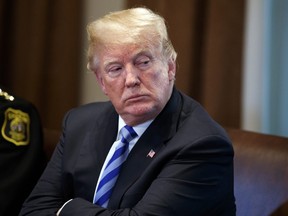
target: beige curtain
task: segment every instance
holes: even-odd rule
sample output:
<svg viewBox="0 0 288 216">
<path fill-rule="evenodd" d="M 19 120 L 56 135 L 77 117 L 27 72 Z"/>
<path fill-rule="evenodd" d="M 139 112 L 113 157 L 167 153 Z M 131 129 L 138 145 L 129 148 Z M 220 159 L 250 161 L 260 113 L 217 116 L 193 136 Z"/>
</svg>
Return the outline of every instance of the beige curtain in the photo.
<svg viewBox="0 0 288 216">
<path fill-rule="evenodd" d="M 176 84 L 179 89 L 196 99 L 203 105 L 216 121 L 227 127 L 240 127 L 241 105 L 241 88 L 242 62 L 243 30 L 245 6 L 245 0 L 183 0 L 179 1 L 171 0 L 127 0 L 127 7 L 145 6 L 159 13 L 167 20 L 170 36 L 173 43 L 178 54 L 178 67 Z"/>
<path fill-rule="evenodd" d="M 78 104 L 80 61 L 83 54 L 81 50 L 81 37 L 82 1 L 74 0 L 11 0 L 0 0 L 0 84 L 11 90 L 16 95 L 24 98 L 32 102 L 37 108 L 41 116 L 44 128 L 60 128 L 62 119 L 65 112 L 72 107 Z"/>
</svg>

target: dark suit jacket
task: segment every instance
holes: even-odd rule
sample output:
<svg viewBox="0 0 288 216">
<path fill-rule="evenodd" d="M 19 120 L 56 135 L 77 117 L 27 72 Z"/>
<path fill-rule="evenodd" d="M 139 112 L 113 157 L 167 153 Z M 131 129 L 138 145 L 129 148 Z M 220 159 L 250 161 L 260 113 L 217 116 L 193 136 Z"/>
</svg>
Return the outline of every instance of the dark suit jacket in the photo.
<svg viewBox="0 0 288 216">
<path fill-rule="evenodd" d="M 233 190 L 233 150 L 229 139 L 223 129 L 215 122 L 209 116 L 197 102 L 174 89 L 172 96 L 165 108 L 147 129 L 138 141 L 130 153 L 119 175 L 107 210 L 91 203 L 99 174 L 107 154 L 117 135 L 118 116 L 110 102 L 93 103 L 70 111 L 65 117 L 62 137 L 46 169 L 32 193 L 23 206 L 21 215 L 54 215 L 64 202 L 73 198 L 61 211 L 61 215 L 98 215 L 102 216 L 121 215 L 198 216 L 204 215 L 211 216 L 235 216 L 235 204 Z M 147 156 L 152 148 L 156 154 L 152 157 Z"/>
</svg>

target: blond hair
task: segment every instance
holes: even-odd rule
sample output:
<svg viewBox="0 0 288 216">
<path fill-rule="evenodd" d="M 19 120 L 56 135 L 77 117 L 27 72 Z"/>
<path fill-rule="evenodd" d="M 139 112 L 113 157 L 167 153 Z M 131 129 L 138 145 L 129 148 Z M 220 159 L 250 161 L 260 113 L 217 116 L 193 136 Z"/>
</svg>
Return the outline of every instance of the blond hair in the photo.
<svg viewBox="0 0 288 216">
<path fill-rule="evenodd" d="M 147 44 L 148 46 L 161 48 L 160 49 L 163 55 L 167 59 L 176 60 L 177 54 L 174 49 L 173 46 L 168 37 L 167 29 L 163 18 L 157 14 L 146 8 L 139 7 L 110 13 L 99 19 L 88 24 L 87 28 L 89 45 L 88 52 L 88 69 L 95 71 L 98 66 L 98 60 L 95 52 L 101 47 L 109 47 L 110 45 L 125 44 Z"/>
</svg>

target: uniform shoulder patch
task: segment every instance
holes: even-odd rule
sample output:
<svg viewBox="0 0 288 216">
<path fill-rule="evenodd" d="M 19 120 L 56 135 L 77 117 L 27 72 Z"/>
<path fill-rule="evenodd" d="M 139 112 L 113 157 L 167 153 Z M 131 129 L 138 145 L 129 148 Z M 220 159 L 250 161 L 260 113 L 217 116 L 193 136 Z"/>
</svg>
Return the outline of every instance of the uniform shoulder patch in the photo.
<svg viewBox="0 0 288 216">
<path fill-rule="evenodd" d="M 2 126 L 1 132 L 4 139 L 18 146 L 28 145 L 30 140 L 30 118 L 28 113 L 23 112 L 23 111 L 11 108 L 8 108 L 5 112 L 4 122 Z"/>
</svg>

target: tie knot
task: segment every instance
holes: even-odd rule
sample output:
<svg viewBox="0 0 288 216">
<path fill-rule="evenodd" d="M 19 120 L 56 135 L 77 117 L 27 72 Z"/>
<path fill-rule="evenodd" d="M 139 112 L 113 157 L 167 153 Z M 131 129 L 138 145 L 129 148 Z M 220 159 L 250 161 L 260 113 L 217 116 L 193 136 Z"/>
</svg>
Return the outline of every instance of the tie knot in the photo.
<svg viewBox="0 0 288 216">
<path fill-rule="evenodd" d="M 120 133 L 123 139 L 129 143 L 130 141 L 138 136 L 136 132 L 134 131 L 133 127 L 126 125 L 120 130 Z"/>
</svg>

